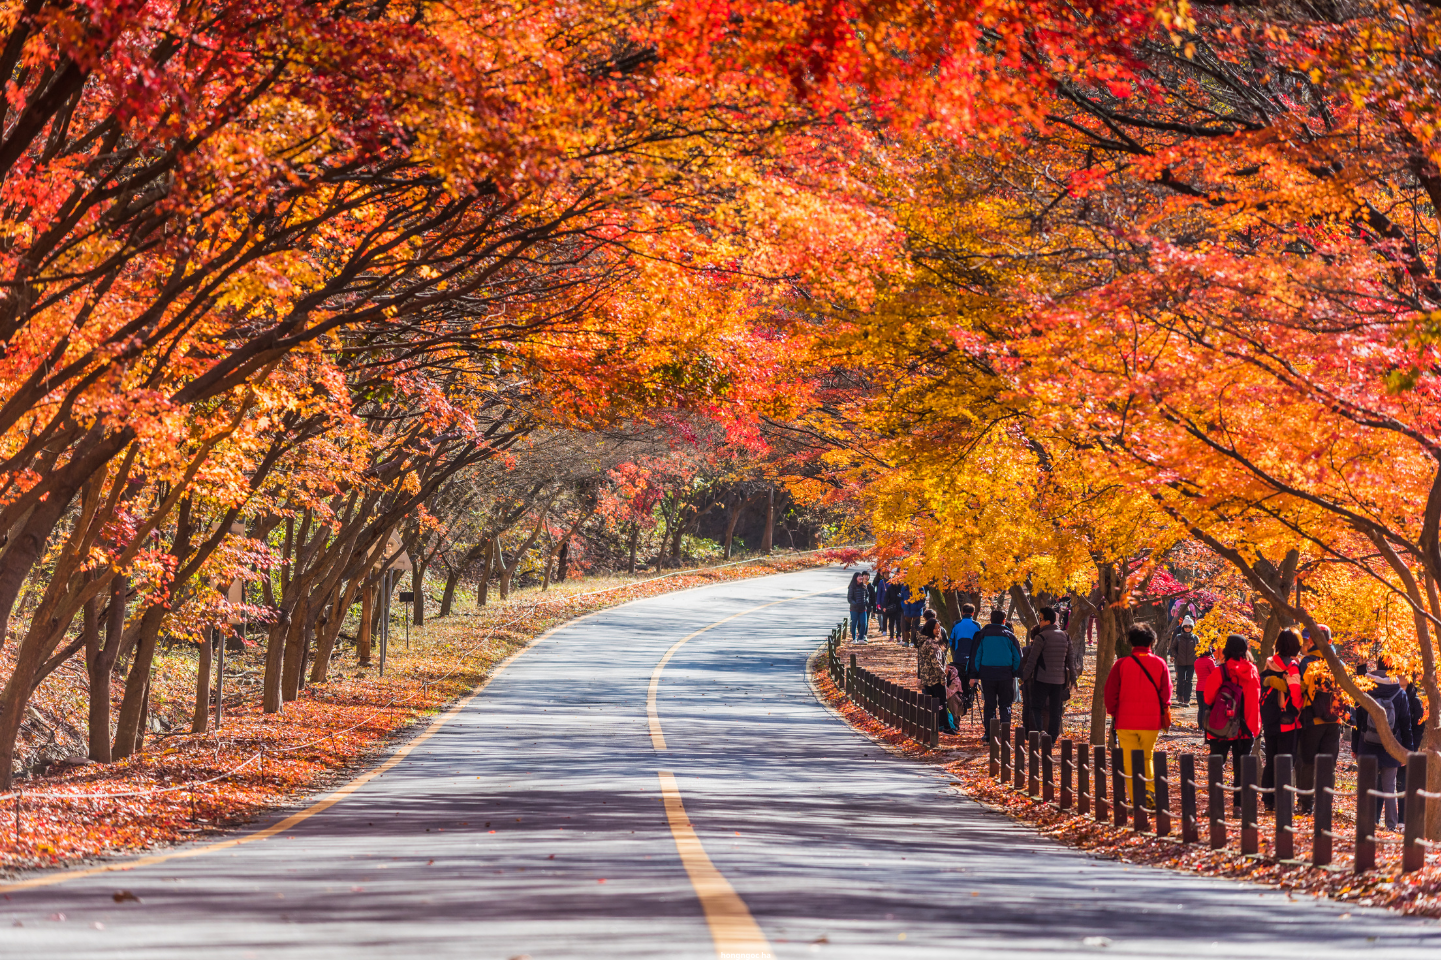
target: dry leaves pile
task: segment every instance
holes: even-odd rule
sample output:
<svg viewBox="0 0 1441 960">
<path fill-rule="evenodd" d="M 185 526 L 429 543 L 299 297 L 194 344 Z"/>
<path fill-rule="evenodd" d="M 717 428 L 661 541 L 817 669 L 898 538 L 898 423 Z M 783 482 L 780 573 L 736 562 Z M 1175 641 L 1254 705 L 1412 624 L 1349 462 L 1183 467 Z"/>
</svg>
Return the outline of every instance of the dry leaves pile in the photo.
<svg viewBox="0 0 1441 960">
<path fill-rule="evenodd" d="M 1204 844 L 1182 844 L 1178 838 L 1140 834 L 1048 805 L 989 777 L 978 717 L 968 731 L 966 717 L 957 736 L 942 735 L 939 749 L 931 750 L 901 735 L 856 706 L 830 681 L 822 655 L 812 661 L 812 679 L 822 699 L 852 725 L 897 754 L 942 766 L 954 777 L 954 785 L 969 796 L 1016 819 L 1035 825 L 1043 834 L 1065 844 L 1092 852 L 1098 858 L 1171 868 L 1208 876 L 1242 879 L 1290 891 L 1365 906 L 1385 907 L 1405 914 L 1441 917 L 1441 864 L 1403 875 L 1399 868 L 1399 834 L 1378 830 L 1378 841 L 1394 841 L 1378 847 L 1378 868 L 1358 876 L 1351 871 L 1354 824 L 1351 805 L 1336 810 L 1334 870 L 1280 865 L 1269 859 L 1275 820 L 1260 811 L 1261 857 L 1243 857 L 1239 852 L 1239 825 L 1233 817 L 1228 824 L 1230 849 L 1212 850 Z M 844 647 L 846 661 L 853 651 L 859 665 L 894 682 L 917 689 L 914 649 L 887 642 Z M 1090 700 L 1084 693 L 1075 698 L 1066 719 L 1064 734 L 1084 741 L 1086 718 L 1080 708 Z M 1195 727 L 1175 731 L 1170 744 L 1173 772 L 1176 746 L 1201 752 Z M 1296 857 L 1309 857 L 1311 818 L 1296 816 Z M 1173 832 L 1179 832 L 1179 790 L 1172 789 Z M 1353 773 L 1349 782 L 1338 775 L 1338 801 L 1355 787 Z"/>
<path fill-rule="evenodd" d="M 228 706 L 223 729 L 203 735 L 183 734 L 150 738 L 144 751 L 115 765 L 92 764 L 25 781 L 17 792 L 0 796 L 0 869 L 6 873 L 120 854 L 219 832 L 343 779 L 387 749 L 403 730 L 474 688 L 496 664 L 548 629 L 586 613 L 641 598 L 712 583 L 801 569 L 828 562 L 823 555 L 807 554 L 635 580 L 574 581 L 544 595 L 534 594 L 485 608 L 478 614 L 446 618 L 412 631 L 408 650 L 398 626 L 394 633 L 386 677 L 353 662 L 339 663 L 330 682 L 309 686 L 279 714 L 263 715 L 257 694 Z M 153 701 L 184 703 L 194 675 L 157 673 Z"/>
</svg>

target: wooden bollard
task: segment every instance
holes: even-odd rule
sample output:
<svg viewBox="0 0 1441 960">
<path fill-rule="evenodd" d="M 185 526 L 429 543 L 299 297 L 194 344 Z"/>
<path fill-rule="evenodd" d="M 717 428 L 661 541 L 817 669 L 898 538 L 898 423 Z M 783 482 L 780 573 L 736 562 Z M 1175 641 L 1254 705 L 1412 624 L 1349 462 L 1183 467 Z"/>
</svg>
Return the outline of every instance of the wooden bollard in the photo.
<svg viewBox="0 0 1441 960">
<path fill-rule="evenodd" d="M 1211 849 L 1224 849 L 1227 844 L 1226 808 L 1228 799 L 1224 787 L 1226 756 L 1213 754 L 1207 757 L 1209 844 Z"/>
<path fill-rule="evenodd" d="M 1112 824 L 1117 827 L 1123 827 L 1127 825 L 1129 812 L 1126 791 L 1123 753 L 1120 748 L 1113 748 L 1111 752 L 1111 787 L 1113 811 Z"/>
<path fill-rule="evenodd" d="M 1421 795 L 1426 788 L 1427 774 L 1427 755 L 1417 752 L 1409 754 L 1405 775 L 1405 823 L 1402 868 L 1403 872 L 1411 872 L 1425 867 L 1426 847 L 1418 841 L 1422 840 L 1426 821 L 1428 799 Z"/>
<path fill-rule="evenodd" d="M 1027 795 L 1033 798 L 1040 796 L 1040 733 L 1032 730 L 1027 736 L 1028 762 Z"/>
<path fill-rule="evenodd" d="M 938 749 L 941 723 L 941 712 L 944 708 L 944 701 L 939 701 L 931 697 L 926 697 L 929 705 L 929 746 L 933 749 Z"/>
<path fill-rule="evenodd" d="M 1018 792 L 1022 791 L 1025 786 L 1027 763 L 1026 751 L 1027 741 L 1023 727 L 1018 727 L 1014 729 L 1015 750 L 1016 758 L 1014 766 L 1012 788 Z"/>
<path fill-rule="evenodd" d="M 1169 778 L 1168 755 L 1164 750 L 1153 752 L 1155 816 L 1155 832 L 1157 836 L 1164 837 L 1171 835 L 1172 819 L 1169 802 Z"/>
<path fill-rule="evenodd" d="M 1372 794 L 1377 784 L 1377 757 L 1369 755 L 1363 755 L 1357 758 L 1357 780 L 1354 872 L 1359 874 L 1373 869 L 1375 865 L 1375 855 L 1376 799 Z"/>
<path fill-rule="evenodd" d="M 1089 815 L 1091 808 L 1090 755 L 1089 743 L 1079 743 L 1076 750 L 1076 808 L 1078 813 L 1082 815 Z"/>
<path fill-rule="evenodd" d="M 847 675 L 847 686 L 846 691 L 848 696 L 854 699 L 858 698 L 859 680 L 856 655 L 853 652 L 849 657 L 849 669 Z"/>
<path fill-rule="evenodd" d="M 1259 830 L 1257 812 L 1258 765 L 1256 755 L 1248 753 L 1241 758 L 1241 807 L 1242 811 L 1241 834 L 1241 851 L 1243 855 L 1253 855 L 1259 853 Z"/>
<path fill-rule="evenodd" d="M 1068 737 L 1060 740 L 1060 783 L 1058 809 L 1067 810 L 1072 808 L 1074 799 L 1073 792 L 1074 770 L 1074 744 Z"/>
<path fill-rule="evenodd" d="M 998 718 L 994 721 L 999 725 L 1000 732 L 999 743 L 1001 758 L 1001 769 L 1000 782 L 1004 784 L 1010 780 L 1012 763 L 1011 744 L 1009 733 L 1009 725 Z"/>
<path fill-rule="evenodd" d="M 1274 836 L 1273 847 L 1275 859 L 1279 861 L 1289 861 L 1294 859 L 1294 836 L 1293 832 L 1294 794 L 1289 788 L 1293 786 L 1293 757 L 1288 754 L 1278 754 L 1274 760 Z"/>
<path fill-rule="evenodd" d="M 1040 733 L 1039 742 L 1041 757 L 1041 767 L 1042 801 L 1048 803 L 1055 803 L 1055 793 L 1054 770 L 1052 751 L 1052 742 L 1048 733 Z"/>
<path fill-rule="evenodd" d="M 1184 844 L 1196 843 L 1199 839 L 1199 828 L 1196 786 L 1195 759 L 1194 754 L 1186 753 L 1180 756 L 1179 763 L 1181 810 L 1181 839 Z"/>
<path fill-rule="evenodd" d="M 1131 766 L 1130 784 L 1131 790 L 1132 826 L 1133 832 L 1141 833 L 1150 831 L 1146 803 L 1145 753 L 1141 750 L 1132 750 L 1130 754 Z"/>
<path fill-rule="evenodd" d="M 1105 822 L 1109 815 L 1106 786 L 1106 754 L 1104 746 L 1097 745 L 1092 748 L 1094 783 L 1094 819 L 1098 822 Z"/>
<path fill-rule="evenodd" d="M 993 718 L 990 725 L 988 741 L 989 763 L 989 774 L 992 779 L 999 779 L 1001 775 L 1000 752 L 1000 722 L 998 718 Z"/>
<path fill-rule="evenodd" d="M 1312 863 L 1316 868 L 1331 865 L 1333 858 L 1333 819 L 1335 775 L 1335 759 L 1334 755 L 1318 754 L 1315 761 L 1313 820 Z"/>
</svg>

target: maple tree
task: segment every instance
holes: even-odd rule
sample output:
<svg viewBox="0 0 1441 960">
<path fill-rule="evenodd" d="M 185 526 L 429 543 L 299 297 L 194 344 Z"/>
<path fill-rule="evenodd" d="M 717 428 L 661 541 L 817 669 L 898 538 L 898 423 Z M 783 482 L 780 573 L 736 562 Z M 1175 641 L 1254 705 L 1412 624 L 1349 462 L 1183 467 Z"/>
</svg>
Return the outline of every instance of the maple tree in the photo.
<svg viewBox="0 0 1441 960">
<path fill-rule="evenodd" d="M 1144 26 L 1095 54 L 1086 70 L 1038 45 L 1019 52 L 1014 71 L 1034 80 L 1028 111 L 963 144 L 909 136 L 863 174 L 885 194 L 906 236 L 908 263 L 888 271 L 874 298 L 841 300 L 813 355 L 825 374 L 848 369 L 849 408 L 825 408 L 836 447 L 866 450 L 850 479 L 869 497 L 882 551 L 914 558 L 918 578 L 964 579 L 995 569 L 1001 580 L 1031 577 L 1058 553 L 1036 523 L 1032 442 L 1096 489 L 1146 507 L 1154 527 L 1115 555 L 1146 579 L 1148 562 L 1178 537 L 1193 538 L 1233 565 L 1256 600 L 1263 657 L 1283 625 L 1345 619 L 1415 665 L 1428 703 L 1439 702 L 1435 671 L 1441 482 L 1435 422 L 1437 211 L 1436 102 L 1430 94 L 1438 14 L 1426 4 L 1274 7 L 1207 5 L 1157 9 Z M 1126 514 L 1105 509 L 1065 534 L 1080 541 Z M 1375 717 L 1383 715 L 1332 655 L 1329 665 L 1348 692 Z M 1433 708 L 1422 746 L 1432 753 L 1441 745 L 1441 728 Z M 1013 88 L 1002 89 L 1002 107 L 1020 104 Z M 1036 544 L 1036 557 L 1022 557 L 1015 542 Z M 962 510 L 970 492 L 987 514 Z"/>
</svg>

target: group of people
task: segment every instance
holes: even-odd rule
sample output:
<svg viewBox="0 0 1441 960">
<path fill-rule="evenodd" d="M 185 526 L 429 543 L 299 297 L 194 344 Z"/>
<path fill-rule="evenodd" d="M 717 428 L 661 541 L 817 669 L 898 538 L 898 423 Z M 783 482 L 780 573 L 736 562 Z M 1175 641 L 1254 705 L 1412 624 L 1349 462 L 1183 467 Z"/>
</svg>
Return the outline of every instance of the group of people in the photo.
<svg viewBox="0 0 1441 960">
<path fill-rule="evenodd" d="M 913 594 L 908 586 L 878 573 L 875 585 L 865 571 L 853 575 L 848 594 L 853 642 L 868 643 L 869 619 L 873 611 L 887 637 L 917 646 L 917 671 L 922 691 L 947 703 L 945 726 L 954 731 L 958 718 L 969 710 L 978 694 L 982 701 L 985 730 L 996 716 L 1010 724 L 1015 699 L 1022 698 L 1024 726 L 1059 737 L 1065 704 L 1074 688 L 1079 661 L 1058 609 L 1044 606 L 1023 650 L 1002 609 L 993 609 L 985 626 L 976 621 L 974 604 L 962 606 L 960 619 L 947 631 L 941 626 L 934 611 L 926 608 L 925 594 Z"/>
<path fill-rule="evenodd" d="M 1193 619 L 1187 616 L 1172 641 L 1170 655 L 1176 671 L 1155 653 L 1156 631 L 1144 622 L 1128 628 L 1126 656 L 1119 656 L 1106 677 L 1103 700 L 1122 754 L 1129 792 L 1132 751 L 1142 752 L 1145 777 L 1153 778 L 1152 756 L 1158 736 L 1171 725 L 1171 706 L 1190 704 L 1194 687 L 1197 700 L 1197 718 L 1211 754 L 1230 757 L 1235 782 L 1239 782 L 1241 759 L 1259 745 L 1264 761 L 1260 793 L 1268 809 L 1273 807 L 1277 755 L 1295 757 L 1299 791 L 1314 788 L 1316 756 L 1338 754 L 1344 729 L 1349 727 L 1353 755 L 1377 757 L 1379 793 L 1396 793 L 1398 762 L 1384 747 L 1382 735 L 1370 713 L 1354 705 L 1333 677 L 1322 650 L 1331 647 L 1330 629 L 1321 624 L 1315 637 L 1309 630 L 1283 629 L 1275 641 L 1274 652 L 1258 669 L 1246 636 L 1230 634 L 1218 652 L 1198 648 Z M 852 640 L 867 642 L 869 618 L 874 611 L 886 636 L 917 646 L 917 671 L 922 691 L 948 704 L 943 723 L 952 732 L 978 693 L 983 702 L 983 729 L 989 730 L 993 718 L 1009 725 L 1015 700 L 1023 694 L 1022 726 L 1059 738 L 1065 705 L 1075 688 L 1081 657 L 1065 627 L 1064 616 L 1053 607 L 1043 607 L 1023 647 L 1000 608 L 992 609 L 984 626 L 976 618 L 974 605 L 964 604 L 959 618 L 947 632 L 931 609 L 904 584 L 878 576 L 874 586 L 865 572 L 853 576 L 849 594 Z M 1357 674 L 1384 711 L 1391 734 L 1407 751 L 1419 748 L 1425 710 L 1414 685 L 1404 685 L 1385 656 L 1359 666 Z M 1392 830 L 1404 820 L 1404 808 L 1389 797 L 1376 810 Z M 1311 796 L 1297 793 L 1298 810 L 1310 812 Z"/>
<path fill-rule="evenodd" d="M 1353 704 L 1334 677 L 1322 649 L 1333 649 L 1329 627 L 1318 625 L 1318 634 L 1293 628 L 1280 630 L 1272 653 L 1258 669 L 1248 639 L 1239 634 L 1228 635 L 1218 656 L 1210 649 L 1197 650 L 1192 624 L 1186 623 L 1173 646 L 1179 704 L 1190 704 L 1190 679 L 1194 677 L 1198 695 L 1198 723 L 1208 743 L 1210 754 L 1230 757 L 1234 782 L 1239 782 L 1240 759 L 1253 751 L 1259 738 L 1264 761 L 1260 785 L 1264 806 L 1274 809 L 1276 756 L 1289 755 L 1296 759 L 1298 810 L 1310 811 L 1317 755 L 1338 756 L 1343 728 L 1350 727 L 1352 754 L 1378 758 L 1377 791 L 1395 794 L 1399 762 L 1385 749 L 1383 735 L 1369 712 Z M 1107 677 L 1104 699 L 1130 774 L 1130 750 L 1143 751 L 1146 777 L 1152 777 L 1152 752 L 1159 733 L 1169 725 L 1171 675 L 1164 660 L 1152 653 L 1156 636 L 1150 625 L 1140 624 L 1129 630 L 1130 655 L 1118 658 Z M 1390 732 L 1407 751 L 1418 748 L 1424 710 L 1414 685 L 1404 687 L 1385 656 L 1358 669 L 1370 694 L 1382 706 Z M 1390 796 L 1377 808 L 1377 817 L 1395 830 L 1404 818 L 1404 809 Z M 1239 809 L 1241 798 L 1236 793 L 1232 800 Z"/>
<path fill-rule="evenodd" d="M 904 583 L 889 580 L 884 573 L 878 573 L 873 584 L 867 571 L 862 571 L 853 575 L 848 591 L 851 636 L 852 642 L 863 643 L 868 642 L 870 616 L 876 614 L 878 630 L 889 639 L 901 641 L 913 645 L 918 642 L 920 625 L 926 605 L 924 595 L 918 593 L 913 597 L 911 589 Z"/>
</svg>

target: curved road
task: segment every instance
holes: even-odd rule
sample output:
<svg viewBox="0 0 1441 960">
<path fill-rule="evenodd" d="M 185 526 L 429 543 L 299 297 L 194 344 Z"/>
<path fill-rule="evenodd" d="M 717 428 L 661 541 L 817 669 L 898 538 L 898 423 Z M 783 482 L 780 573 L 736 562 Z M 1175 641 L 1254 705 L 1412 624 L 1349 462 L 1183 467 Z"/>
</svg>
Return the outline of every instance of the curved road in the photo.
<svg viewBox="0 0 1441 960">
<path fill-rule="evenodd" d="M 1150 957 L 1435 957 L 1441 948 L 1441 925 L 1306 900 L 1252 886 L 1092 860 L 957 795 L 940 772 L 887 755 L 814 702 L 805 682 L 803 662 L 841 615 L 846 572 L 830 569 L 742 581 L 639 601 L 575 621 L 521 655 L 481 693 L 389 768 L 309 817 L 255 842 L 198 845 L 121 872 L 80 875 L 43 886 L 0 888 L 0 956 L 23 958 L 499 958 L 845 957 L 1014 957 L 1122 954 Z M 132 891 L 141 902 L 114 902 L 119 889 Z"/>
</svg>

